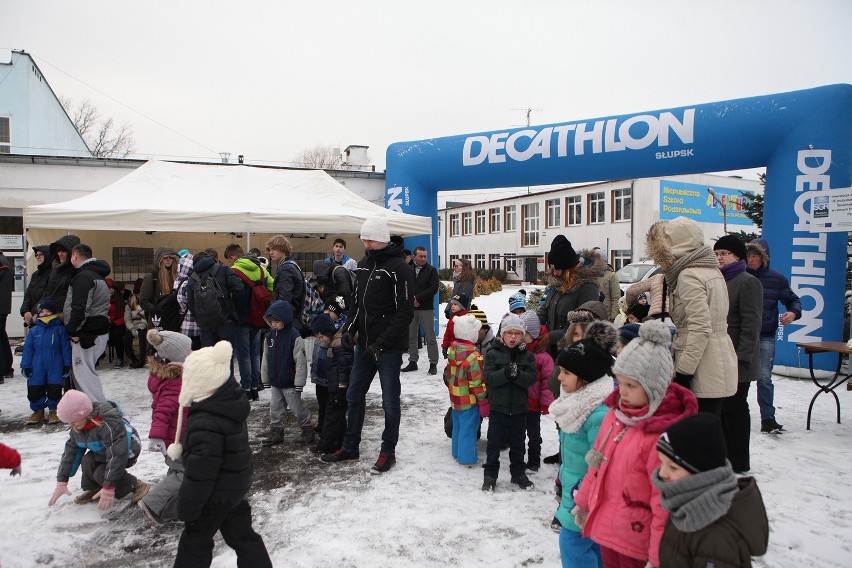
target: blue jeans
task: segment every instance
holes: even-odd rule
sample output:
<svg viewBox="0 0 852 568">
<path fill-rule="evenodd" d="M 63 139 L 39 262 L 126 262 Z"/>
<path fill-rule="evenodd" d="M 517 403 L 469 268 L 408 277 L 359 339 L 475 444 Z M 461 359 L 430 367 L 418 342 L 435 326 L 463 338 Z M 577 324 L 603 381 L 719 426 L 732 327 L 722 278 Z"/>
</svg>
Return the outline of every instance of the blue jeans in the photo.
<svg viewBox="0 0 852 568">
<path fill-rule="evenodd" d="M 343 443 L 343 450 L 356 453 L 359 449 L 366 408 L 366 395 L 377 372 L 379 375 L 382 393 L 382 406 L 385 417 L 385 425 L 382 437 L 381 452 L 394 456 L 399 436 L 399 429 L 401 417 L 400 397 L 401 393 L 400 374 L 402 355 L 402 350 L 386 350 L 382 351 L 377 364 L 361 345 L 356 345 L 347 396 L 348 410 L 347 428 Z"/>
<path fill-rule="evenodd" d="M 234 334 L 234 349 L 240 375 L 240 384 L 246 392 L 253 388 L 257 389 L 260 381 L 261 337 L 261 329 L 249 325 L 237 325 Z"/>
<path fill-rule="evenodd" d="M 596 566 L 602 568 L 603 564 L 599 545 L 595 543 L 589 538 L 582 537 L 581 533 L 563 527 L 560 531 L 559 544 L 563 568 L 591 568 Z"/>
<path fill-rule="evenodd" d="M 772 370 L 774 362 L 775 348 L 775 338 L 774 337 L 760 337 L 760 344 L 761 368 L 759 377 L 757 381 L 757 398 L 760 409 L 761 420 L 775 419 L 774 394 L 774 386 L 772 380 Z"/>
</svg>

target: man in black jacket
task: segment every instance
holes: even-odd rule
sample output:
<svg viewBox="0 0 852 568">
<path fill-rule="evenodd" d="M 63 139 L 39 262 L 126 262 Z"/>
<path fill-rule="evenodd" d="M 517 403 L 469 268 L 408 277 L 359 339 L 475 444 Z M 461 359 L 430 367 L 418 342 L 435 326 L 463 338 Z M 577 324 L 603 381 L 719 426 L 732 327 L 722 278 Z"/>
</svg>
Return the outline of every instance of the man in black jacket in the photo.
<svg viewBox="0 0 852 568">
<path fill-rule="evenodd" d="M 187 290 L 188 307 L 195 317 L 201 333 L 201 347 L 211 347 L 221 340 L 233 342 L 233 336 L 237 318 L 235 303 L 241 300 L 244 294 L 242 281 L 229 266 L 218 263 L 214 257 L 205 253 L 200 253 L 194 256 L 193 272 L 190 277 Z M 199 318 L 199 307 L 195 298 L 194 285 L 196 281 L 204 282 L 208 276 L 213 276 L 224 295 L 224 322 L 220 321 L 214 325 L 204 325 Z"/>
<path fill-rule="evenodd" d="M 5 378 L 11 378 L 13 375 L 13 360 L 11 346 L 6 330 L 6 321 L 8 316 L 11 311 L 11 298 L 14 287 L 14 268 L 6 256 L 0 251 L 0 385 Z"/>
<path fill-rule="evenodd" d="M 437 375 L 438 349 L 435 332 L 434 307 L 434 300 L 439 288 L 439 277 L 436 269 L 427 263 L 427 250 L 421 246 L 417 246 L 414 251 L 412 271 L 414 275 L 413 312 L 413 318 L 409 327 L 409 343 L 408 347 L 409 363 L 406 367 L 402 368 L 402 373 L 418 370 L 417 362 L 419 358 L 418 342 L 419 326 L 423 326 L 430 366 L 428 371 L 430 375 Z"/>
<path fill-rule="evenodd" d="M 68 336 L 71 342 L 73 378 L 75 388 L 82 391 L 94 401 L 102 401 L 106 400 L 96 368 L 96 363 L 106 348 L 110 326 L 109 314 L 110 294 L 105 278 L 112 270 L 107 262 L 93 258 L 92 248 L 84 244 L 78 244 L 71 249 L 70 263 L 76 269 L 70 280 L 63 310 L 63 318 Z"/>
<path fill-rule="evenodd" d="M 395 463 L 395 448 L 398 442 L 401 413 L 400 406 L 400 374 L 402 354 L 408 347 L 408 330 L 413 314 L 413 273 L 405 262 L 401 246 L 391 241 L 386 218 L 370 218 L 363 224 L 360 236 L 367 252 L 355 271 L 355 297 L 349 313 L 343 336 L 349 343 L 357 332 L 357 337 L 347 398 L 348 406 L 347 429 L 341 449 L 334 453 L 321 455 L 321 461 L 328 463 L 357 460 L 366 406 L 366 394 L 374 377 L 378 371 L 382 390 L 382 406 L 386 417 L 379 457 L 370 473 L 379 474 L 388 471 Z"/>
</svg>

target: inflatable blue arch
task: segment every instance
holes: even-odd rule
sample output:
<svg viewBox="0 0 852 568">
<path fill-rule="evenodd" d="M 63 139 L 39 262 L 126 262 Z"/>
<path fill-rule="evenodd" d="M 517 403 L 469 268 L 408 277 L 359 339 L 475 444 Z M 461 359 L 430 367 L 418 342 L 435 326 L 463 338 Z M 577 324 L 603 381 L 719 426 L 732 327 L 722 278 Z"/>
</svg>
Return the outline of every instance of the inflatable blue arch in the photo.
<svg viewBox="0 0 852 568">
<path fill-rule="evenodd" d="M 795 343 L 838 339 L 842 338 L 847 233 L 811 233 L 809 227 L 811 192 L 852 185 L 852 85 L 840 84 L 799 91 L 646 112 L 392 144 L 387 151 L 387 208 L 433 218 L 431 243 L 426 236 L 418 243 L 437 252 L 437 191 L 539 185 L 650 177 L 767 167 L 763 235 L 771 243 L 772 267 L 788 277 L 792 288 L 802 299 L 803 317 L 785 328 L 784 337 L 778 343 L 775 364 L 797 367 L 807 364 L 797 356 Z M 833 369 L 837 359 L 817 361 L 818 368 Z"/>
</svg>

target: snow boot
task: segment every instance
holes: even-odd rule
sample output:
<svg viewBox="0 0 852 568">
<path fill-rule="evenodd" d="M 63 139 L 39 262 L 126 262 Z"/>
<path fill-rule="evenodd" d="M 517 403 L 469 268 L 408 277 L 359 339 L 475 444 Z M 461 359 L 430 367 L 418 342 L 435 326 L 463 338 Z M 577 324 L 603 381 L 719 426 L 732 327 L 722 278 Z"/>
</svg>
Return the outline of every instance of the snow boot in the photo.
<svg viewBox="0 0 852 568">
<path fill-rule="evenodd" d="M 40 425 L 44 421 L 45 415 L 44 409 L 36 411 L 28 418 L 27 423 L 28 426 Z"/>
<path fill-rule="evenodd" d="M 60 419 L 58 417 L 57 411 L 55 410 L 50 410 L 48 416 L 48 424 L 53 425 L 58 424 L 60 423 Z"/>
<path fill-rule="evenodd" d="M 496 487 L 496 478 L 491 477 L 486 475 L 484 478 L 483 484 L 481 488 L 482 491 L 490 492 L 494 492 Z"/>
<path fill-rule="evenodd" d="M 136 485 L 132 494 L 131 501 L 133 504 L 140 502 L 143 497 L 149 493 L 150 487 L 147 483 L 141 480 L 137 479 Z"/>
<path fill-rule="evenodd" d="M 316 438 L 314 429 L 313 425 L 301 426 L 302 433 L 300 437 L 300 443 L 305 444 L 311 444 L 315 443 Z"/>
<path fill-rule="evenodd" d="M 74 498 L 75 504 L 86 504 L 94 501 L 93 497 L 99 492 L 101 488 L 95 488 L 97 489 L 87 490 L 81 494 Z"/>
<path fill-rule="evenodd" d="M 431 375 L 437 375 L 437 364 L 433 363 L 431 363 L 428 370 L 428 374 Z"/>
<path fill-rule="evenodd" d="M 774 418 L 770 419 L 766 419 L 761 421 L 761 433 L 772 434 L 778 434 L 782 433 L 783 425 L 778 424 Z"/>
<path fill-rule="evenodd" d="M 512 476 L 511 483 L 516 485 L 525 490 L 532 490 L 534 487 L 534 485 L 525 474 L 522 474 L 518 476 Z"/>
<path fill-rule="evenodd" d="M 409 364 L 401 369 L 401 372 L 409 372 L 418 370 L 418 366 L 417 363 L 413 362 L 409 362 Z"/>
<path fill-rule="evenodd" d="M 268 439 L 262 441 L 262 446 L 267 447 L 271 447 L 280 444 L 284 442 L 284 437 L 283 428 L 273 428 L 272 432 L 272 436 Z"/>
</svg>

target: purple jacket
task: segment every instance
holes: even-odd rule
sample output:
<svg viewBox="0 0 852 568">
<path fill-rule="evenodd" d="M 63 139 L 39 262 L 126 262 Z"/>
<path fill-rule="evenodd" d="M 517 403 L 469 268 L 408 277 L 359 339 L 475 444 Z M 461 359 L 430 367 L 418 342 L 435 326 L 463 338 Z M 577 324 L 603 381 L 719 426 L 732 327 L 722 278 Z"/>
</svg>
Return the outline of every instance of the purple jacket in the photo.
<svg viewBox="0 0 852 568">
<path fill-rule="evenodd" d="M 176 430 L 179 407 L 178 398 L 181 390 L 182 376 L 179 375 L 173 378 L 161 378 L 152 373 L 148 379 L 148 389 L 153 394 L 152 409 L 152 419 L 149 438 L 158 438 L 163 440 L 167 446 L 174 442 L 176 438 Z M 185 427 L 187 422 L 185 413 L 182 423 Z M 188 406 L 183 412 L 188 412 Z"/>
</svg>

